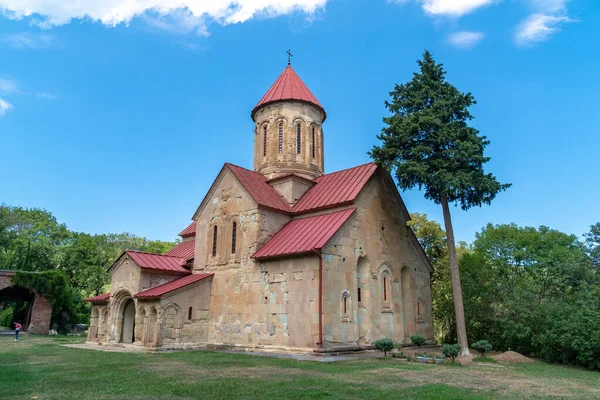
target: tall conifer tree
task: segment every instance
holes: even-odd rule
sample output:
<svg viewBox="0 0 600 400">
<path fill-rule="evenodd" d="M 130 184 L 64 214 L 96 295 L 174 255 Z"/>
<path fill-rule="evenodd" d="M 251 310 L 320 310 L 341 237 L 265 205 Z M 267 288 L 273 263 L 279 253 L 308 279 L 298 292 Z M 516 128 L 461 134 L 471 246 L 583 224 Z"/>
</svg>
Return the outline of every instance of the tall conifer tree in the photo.
<svg viewBox="0 0 600 400">
<path fill-rule="evenodd" d="M 468 108 L 477 103 L 471 93 L 463 94 L 445 80 L 445 71 L 442 64 L 437 64 L 428 50 L 418 62 L 421 71 L 414 73 L 413 79 L 405 84 L 396 85 L 390 95 L 392 100 L 385 103 L 391 115 L 383 119 L 385 126 L 378 138 L 383 144 L 374 147 L 369 154 L 378 164 L 395 173 L 399 186 L 403 189 L 418 187 L 425 190 L 425 197 L 442 206 L 447 239 L 458 340 L 463 356 L 470 356 L 466 332 L 461 285 L 449 204 L 459 204 L 463 210 L 490 203 L 499 192 L 508 188 L 511 184 L 500 184 L 494 176 L 484 172 L 483 165 L 490 160 L 482 154 L 489 142 L 485 136 L 479 135 L 479 131 L 469 126 L 467 122 L 473 119 Z"/>
</svg>

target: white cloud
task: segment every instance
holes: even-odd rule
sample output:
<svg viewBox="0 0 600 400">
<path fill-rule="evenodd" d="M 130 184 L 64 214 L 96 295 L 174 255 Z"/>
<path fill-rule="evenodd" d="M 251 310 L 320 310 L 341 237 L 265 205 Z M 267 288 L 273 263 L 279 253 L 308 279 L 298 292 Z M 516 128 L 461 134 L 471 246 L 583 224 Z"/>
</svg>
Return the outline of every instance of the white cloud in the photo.
<svg viewBox="0 0 600 400">
<path fill-rule="evenodd" d="M 541 13 L 553 14 L 556 13 L 566 12 L 566 3 L 570 0 L 530 0 L 534 9 Z"/>
<path fill-rule="evenodd" d="M 26 49 L 38 49 L 49 48 L 59 44 L 60 42 L 55 35 L 46 33 L 39 33 L 23 32 L 21 33 L 7 34 L 3 35 L 0 39 L 1 42 L 10 47 L 21 50 Z"/>
<path fill-rule="evenodd" d="M 4 79 L 0 78 L 0 94 L 4 94 L 5 95 L 15 93 L 19 93 L 20 91 L 18 85 L 15 81 L 7 79 Z"/>
<path fill-rule="evenodd" d="M 54 100 L 58 97 L 55 94 L 46 92 L 36 92 L 35 95 L 37 98 L 41 98 L 47 100 Z"/>
<path fill-rule="evenodd" d="M 548 40 L 552 34 L 560 30 L 560 24 L 574 21 L 566 16 L 555 16 L 540 14 L 533 14 L 520 24 L 515 35 L 515 40 L 517 44 L 522 46 L 542 42 Z"/>
<path fill-rule="evenodd" d="M 222 25 L 244 22 L 256 16 L 274 17 L 300 11 L 310 15 L 324 7 L 328 0 L 127 0 L 82 0 L 76 1 L 54 0 L 0 0 L 0 13 L 11 19 L 30 18 L 31 23 L 44 28 L 67 24 L 75 19 L 97 21 L 109 26 L 115 26 L 122 23 L 127 24 L 136 17 L 145 16 L 153 20 L 154 25 L 172 31 L 176 30 L 206 34 L 205 24 L 209 20 L 213 20 Z M 176 25 L 183 20 L 183 26 Z"/>
<path fill-rule="evenodd" d="M 14 108 L 14 106 L 7 101 L 1 98 L 0 99 L 0 117 L 2 117 L 8 112 L 13 110 Z"/>
<path fill-rule="evenodd" d="M 438 16 L 442 16 L 459 17 L 473 12 L 477 9 L 494 3 L 501 0 L 413 0 L 422 3 L 422 7 L 425 12 L 431 15 Z M 406 3 L 412 0 L 389 0 L 389 2 L 402 3 Z"/>
<path fill-rule="evenodd" d="M 485 34 L 482 32 L 477 32 L 464 31 L 460 32 L 456 32 L 451 34 L 448 39 L 450 43 L 458 47 L 465 48 L 471 48 L 485 38 Z"/>
</svg>

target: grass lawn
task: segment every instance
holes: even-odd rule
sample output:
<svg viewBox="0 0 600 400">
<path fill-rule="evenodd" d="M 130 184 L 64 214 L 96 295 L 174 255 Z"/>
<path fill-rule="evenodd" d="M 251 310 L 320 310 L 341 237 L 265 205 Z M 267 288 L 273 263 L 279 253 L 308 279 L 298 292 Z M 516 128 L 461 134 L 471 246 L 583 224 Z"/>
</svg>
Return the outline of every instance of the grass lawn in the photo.
<svg viewBox="0 0 600 400">
<path fill-rule="evenodd" d="M 430 365 L 402 362 L 392 359 L 368 359 L 325 363 L 203 351 L 193 351 L 166 353 L 116 353 L 68 348 L 60 345 L 83 342 L 83 338 L 52 338 L 27 335 L 18 342 L 13 342 L 12 336 L 0 337 L 0 398 L 21 399 L 246 399 L 391 399 L 395 398 L 410 399 L 548 399 L 567 398 L 600 399 L 600 374 L 582 369 L 541 363 L 519 364 L 497 364 L 475 363 L 470 366 Z"/>
</svg>

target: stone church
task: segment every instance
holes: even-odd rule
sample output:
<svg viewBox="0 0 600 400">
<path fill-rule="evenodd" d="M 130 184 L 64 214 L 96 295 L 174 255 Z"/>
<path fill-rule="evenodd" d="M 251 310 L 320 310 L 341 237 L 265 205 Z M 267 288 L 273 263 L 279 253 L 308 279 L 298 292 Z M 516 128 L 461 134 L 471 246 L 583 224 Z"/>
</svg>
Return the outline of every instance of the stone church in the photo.
<svg viewBox="0 0 600 400">
<path fill-rule="evenodd" d="M 111 344 L 124 343 L 155 348 L 191 348 L 225 346 L 291 351 L 335 352 L 370 348 L 376 339 L 387 337 L 406 344 L 415 333 L 433 339 L 431 281 L 432 267 L 407 222 L 409 214 L 390 175 L 372 163 L 328 174 L 324 173 L 324 141 L 323 124 L 327 116 L 324 108 L 289 64 L 250 113 L 254 123 L 254 169 L 250 170 L 226 163 L 192 217 L 193 222 L 180 233 L 182 241 L 164 255 L 125 251 L 110 268 L 111 288 L 109 293 L 87 299 L 93 305 L 87 341 Z"/>
</svg>

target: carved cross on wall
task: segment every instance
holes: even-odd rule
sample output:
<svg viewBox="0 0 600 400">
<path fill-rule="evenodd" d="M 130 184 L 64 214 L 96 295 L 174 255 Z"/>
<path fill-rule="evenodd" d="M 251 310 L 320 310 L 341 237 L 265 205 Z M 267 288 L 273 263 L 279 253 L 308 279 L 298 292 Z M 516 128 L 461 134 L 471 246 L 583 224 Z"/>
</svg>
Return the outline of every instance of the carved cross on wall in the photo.
<svg viewBox="0 0 600 400">
<path fill-rule="evenodd" d="M 291 65 L 291 57 L 294 55 L 292 54 L 290 49 L 287 49 L 289 50 L 285 53 L 288 55 L 288 65 Z"/>
</svg>

